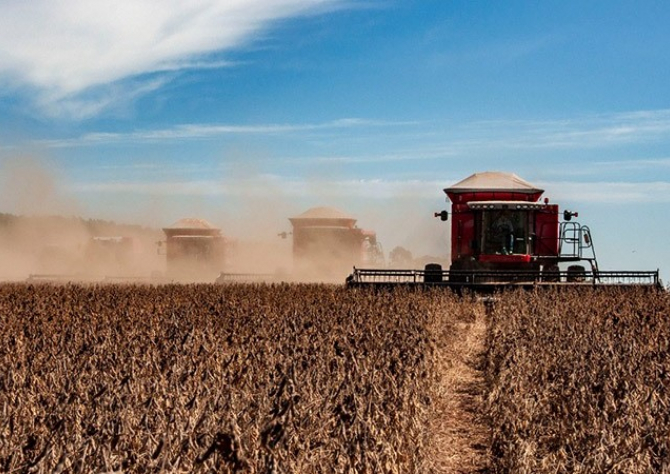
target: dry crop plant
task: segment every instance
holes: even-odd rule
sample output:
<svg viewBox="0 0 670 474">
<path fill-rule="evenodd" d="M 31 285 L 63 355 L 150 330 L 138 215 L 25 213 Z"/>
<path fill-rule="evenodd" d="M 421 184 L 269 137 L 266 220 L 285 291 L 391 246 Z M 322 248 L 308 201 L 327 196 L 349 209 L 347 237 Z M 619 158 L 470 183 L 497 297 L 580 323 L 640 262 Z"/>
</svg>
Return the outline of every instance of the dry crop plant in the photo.
<svg viewBox="0 0 670 474">
<path fill-rule="evenodd" d="M 0 287 L 0 472 L 211 472 L 282 473 L 403 473 L 422 472 L 434 363 L 434 341 L 429 331 L 457 300 L 445 294 L 400 291 L 382 295 L 321 285 L 236 286 L 93 286 L 5 285 Z"/>
<path fill-rule="evenodd" d="M 667 293 L 628 289 L 573 291 L 565 289 L 540 293 L 512 293 L 503 295 L 495 306 L 490 330 L 488 375 L 491 388 L 489 399 L 493 429 L 493 453 L 495 472 L 514 473 L 670 473 L 670 299 Z"/>
</svg>

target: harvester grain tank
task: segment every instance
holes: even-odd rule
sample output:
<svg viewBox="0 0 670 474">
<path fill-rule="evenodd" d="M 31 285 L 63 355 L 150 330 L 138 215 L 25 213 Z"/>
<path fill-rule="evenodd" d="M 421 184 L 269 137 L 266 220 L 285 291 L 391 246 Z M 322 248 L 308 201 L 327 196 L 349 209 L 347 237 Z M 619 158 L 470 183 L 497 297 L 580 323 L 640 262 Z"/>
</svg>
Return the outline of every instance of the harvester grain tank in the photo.
<svg viewBox="0 0 670 474">
<path fill-rule="evenodd" d="M 421 270 L 355 269 L 346 282 L 352 286 L 405 284 L 410 285 L 438 285 L 458 288 L 493 289 L 504 286 L 608 285 L 635 285 L 660 286 L 658 271 L 641 272 L 633 271 L 599 271 L 591 230 L 573 219 L 579 214 L 565 209 L 561 214 L 558 205 L 541 198 L 544 191 L 512 173 L 484 172 L 475 174 L 443 190 L 452 202 L 451 213 L 443 209 L 434 216 L 451 223 L 451 265 L 446 271 L 440 265 L 430 264 Z"/>
<path fill-rule="evenodd" d="M 352 265 L 371 264 L 378 263 L 382 256 L 381 248 L 377 240 L 375 232 L 361 229 L 356 226 L 356 219 L 337 209 L 329 207 L 314 207 L 299 215 L 288 219 L 292 223 L 294 271 L 298 277 L 333 277 L 337 278 L 347 274 Z"/>
<path fill-rule="evenodd" d="M 223 269 L 225 254 L 225 240 L 220 229 L 203 219 L 195 218 L 183 218 L 163 230 L 166 236 L 165 246 L 166 264 L 166 271 L 168 276 L 178 279 L 201 280 L 210 280 Z"/>
</svg>

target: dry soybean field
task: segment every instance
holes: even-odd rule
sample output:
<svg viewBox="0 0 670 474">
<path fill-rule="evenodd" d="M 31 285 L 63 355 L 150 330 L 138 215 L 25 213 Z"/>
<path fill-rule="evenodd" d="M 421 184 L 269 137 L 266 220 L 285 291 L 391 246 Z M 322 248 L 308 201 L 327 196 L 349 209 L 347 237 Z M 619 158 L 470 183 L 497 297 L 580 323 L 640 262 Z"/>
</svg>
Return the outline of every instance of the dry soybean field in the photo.
<svg viewBox="0 0 670 474">
<path fill-rule="evenodd" d="M 4 284 L 0 288 L 0 472 L 39 472 L 410 473 L 469 473 L 670 472 L 670 331 L 668 294 L 637 291 L 556 291 L 501 294 L 491 307 L 473 295 L 460 297 L 445 291 L 356 291 L 333 285 L 47 285 Z"/>
<path fill-rule="evenodd" d="M 460 301 L 446 294 L 406 293 L 378 295 L 322 285 L 234 286 L 37 286 L 7 285 L 0 288 L 0 360 L 3 372 L 0 381 L 0 472 L 247 472 L 251 473 L 368 472 L 425 472 L 427 461 L 424 452 L 430 440 L 425 428 L 429 415 L 436 342 L 434 325 L 448 328 L 461 311 Z"/>
<path fill-rule="evenodd" d="M 670 473 L 670 299 L 667 293 L 639 290 L 603 289 L 598 291 L 552 292 L 536 295 L 520 293 L 500 299 L 493 312 L 488 344 L 489 412 L 491 417 L 492 451 L 497 472 L 524 473 Z"/>
</svg>

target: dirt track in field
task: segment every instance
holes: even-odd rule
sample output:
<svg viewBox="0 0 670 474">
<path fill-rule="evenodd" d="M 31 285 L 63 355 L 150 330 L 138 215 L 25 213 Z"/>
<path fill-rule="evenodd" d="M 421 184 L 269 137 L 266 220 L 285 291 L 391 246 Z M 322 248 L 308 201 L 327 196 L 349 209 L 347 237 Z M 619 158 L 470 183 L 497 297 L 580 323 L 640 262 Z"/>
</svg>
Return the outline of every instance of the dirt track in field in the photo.
<svg viewBox="0 0 670 474">
<path fill-rule="evenodd" d="M 474 315 L 472 322 L 457 322 L 457 334 L 450 346 L 438 348 L 438 363 L 442 366 L 441 377 L 438 383 L 438 396 L 434 406 L 435 410 L 431 429 L 433 440 L 433 458 L 431 464 L 435 473 L 483 474 L 490 472 L 488 459 L 490 442 L 490 432 L 483 408 L 486 390 L 483 367 L 485 354 L 485 344 L 487 325 L 484 307 Z"/>
</svg>

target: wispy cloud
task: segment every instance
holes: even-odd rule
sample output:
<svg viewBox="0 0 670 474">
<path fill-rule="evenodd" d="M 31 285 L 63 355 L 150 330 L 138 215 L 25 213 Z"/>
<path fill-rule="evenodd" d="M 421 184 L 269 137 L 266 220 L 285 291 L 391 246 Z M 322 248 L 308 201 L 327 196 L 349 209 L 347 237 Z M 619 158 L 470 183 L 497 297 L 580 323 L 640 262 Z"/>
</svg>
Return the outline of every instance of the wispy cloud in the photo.
<svg viewBox="0 0 670 474">
<path fill-rule="evenodd" d="M 175 180 L 150 182 L 128 181 L 81 183 L 72 188 L 76 193 L 113 194 L 172 197 L 187 196 L 212 197 L 232 196 L 237 197 L 267 197 L 268 185 L 273 189 L 282 189 L 282 196 L 288 198 L 307 198 L 314 197 L 336 199 L 362 198 L 376 200 L 403 199 L 415 200 L 419 199 L 432 200 L 440 198 L 443 188 L 452 182 L 447 180 L 387 179 L 309 179 L 271 175 L 263 175 L 247 179 L 223 180 L 213 180 L 209 179 L 182 181 Z M 540 182 L 534 183 L 546 189 L 552 200 L 559 202 L 566 200 L 578 202 L 605 203 L 609 204 L 624 203 L 663 203 L 670 202 L 670 182 L 663 181 L 643 182 L 622 182 Z"/>
<path fill-rule="evenodd" d="M 181 124 L 167 128 L 114 132 L 97 131 L 77 137 L 39 141 L 38 145 L 55 148 L 97 145 L 112 143 L 149 143 L 207 139 L 235 135 L 258 135 L 271 136 L 338 131 L 346 132 L 346 145 L 349 150 L 358 139 L 379 144 L 375 148 L 380 151 L 374 154 L 337 154 L 338 143 L 333 136 L 329 136 L 329 147 L 336 151 L 336 156 L 324 160 L 347 162 L 375 162 L 440 158 L 451 156 L 484 156 L 502 151 L 564 150 L 609 148 L 632 144 L 662 142 L 670 141 L 670 109 L 656 110 L 574 117 L 559 119 L 473 121 L 460 123 L 444 123 L 433 121 L 380 120 L 361 118 L 343 118 L 318 123 L 232 124 L 203 123 Z M 393 150 L 383 151 L 392 142 Z"/>
<path fill-rule="evenodd" d="M 569 200 L 573 202 L 611 204 L 662 203 L 670 203 L 670 182 L 664 181 L 638 182 L 613 181 L 609 182 L 599 181 L 592 182 L 565 182 L 535 183 L 545 187 L 554 201 L 562 201 Z"/>
<path fill-rule="evenodd" d="M 414 198 L 435 198 L 435 190 L 440 191 L 445 183 L 436 181 L 368 179 L 345 179 L 341 180 L 313 179 L 307 180 L 295 177 L 286 177 L 275 175 L 262 175 L 247 179 L 223 180 L 214 180 L 208 179 L 181 181 L 177 180 L 149 182 L 137 181 L 124 181 L 79 183 L 72 188 L 75 193 L 131 194 L 161 196 L 210 196 L 267 197 L 268 185 L 274 189 L 281 189 L 284 197 L 302 198 L 317 195 L 321 197 L 340 198 L 362 197 L 377 199 L 384 199 L 401 197 Z"/>
<path fill-rule="evenodd" d="M 600 161 L 593 164 L 599 167 L 605 167 L 609 168 L 614 166 L 621 170 L 634 170 L 654 168 L 659 169 L 670 169 L 670 158 L 647 159 L 628 160 L 612 161 Z"/>
<path fill-rule="evenodd" d="M 513 149 L 542 148 L 549 149 L 594 148 L 644 141 L 670 138 L 670 109 L 653 110 L 580 116 L 565 119 L 547 120 L 514 120 L 478 121 L 467 124 L 466 129 L 473 137 L 490 137 L 480 142 L 489 146 Z"/>
<path fill-rule="evenodd" d="M 28 2 L 0 2 L 0 82 L 13 88 L 37 91 L 37 103 L 46 113 L 80 116 L 94 115 L 112 102 L 110 97 L 126 97 L 125 93 L 140 93 L 157 84 L 155 76 L 148 80 L 151 85 L 136 84 L 147 74 L 195 68 L 227 67 L 229 63 L 220 54 L 257 39 L 275 20 L 318 12 L 341 5 L 343 0 L 194 0 L 186 2 L 174 0 L 120 0 L 112 2 L 98 2 L 87 0 L 36 0 Z M 124 82 L 132 77 L 131 86 Z"/>
<path fill-rule="evenodd" d="M 591 176 L 621 176 L 630 179 L 634 176 L 641 176 L 657 175 L 670 177 L 666 173 L 670 172 L 670 158 L 664 157 L 658 158 L 645 158 L 613 160 L 598 160 L 582 163 L 577 167 L 555 166 L 550 174 L 564 177 L 569 176 L 578 179 Z"/>
<path fill-rule="evenodd" d="M 82 119 L 94 116 L 113 106 L 118 109 L 123 105 L 128 104 L 140 97 L 161 87 L 170 80 L 164 76 L 151 80 L 127 81 L 123 83 L 116 83 L 92 88 L 80 94 L 75 94 L 64 97 L 55 96 L 49 93 L 45 93 L 38 95 L 36 103 L 42 111 L 51 116 L 65 116 L 76 119 Z"/>
<path fill-rule="evenodd" d="M 239 125 L 225 124 L 183 124 L 168 128 L 152 130 L 141 130 L 123 133 L 96 132 L 69 139 L 42 140 L 38 143 L 42 146 L 57 148 L 106 144 L 113 143 L 119 143 L 164 142 L 205 139 L 231 135 L 282 135 L 306 132 L 363 128 L 397 127 L 415 124 L 414 122 L 396 122 L 364 119 L 360 118 L 344 118 L 326 122 L 316 123 L 276 124 Z"/>
</svg>

